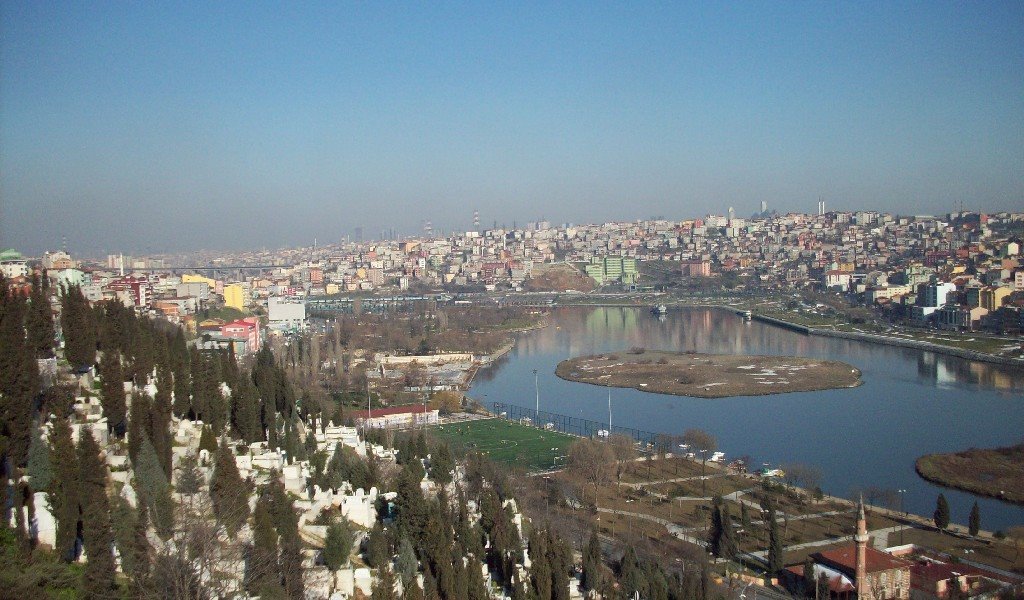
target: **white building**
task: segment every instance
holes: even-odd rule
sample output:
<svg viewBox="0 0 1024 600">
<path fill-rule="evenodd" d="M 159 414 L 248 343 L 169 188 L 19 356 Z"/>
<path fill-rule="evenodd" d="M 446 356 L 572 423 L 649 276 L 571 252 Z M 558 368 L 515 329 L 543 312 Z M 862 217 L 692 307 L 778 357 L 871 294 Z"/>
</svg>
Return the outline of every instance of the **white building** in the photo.
<svg viewBox="0 0 1024 600">
<path fill-rule="evenodd" d="M 304 329 L 305 324 L 306 314 L 305 303 L 300 301 L 295 301 L 277 297 L 272 297 L 268 299 L 268 308 L 269 328 L 276 330 L 283 331 Z"/>
</svg>

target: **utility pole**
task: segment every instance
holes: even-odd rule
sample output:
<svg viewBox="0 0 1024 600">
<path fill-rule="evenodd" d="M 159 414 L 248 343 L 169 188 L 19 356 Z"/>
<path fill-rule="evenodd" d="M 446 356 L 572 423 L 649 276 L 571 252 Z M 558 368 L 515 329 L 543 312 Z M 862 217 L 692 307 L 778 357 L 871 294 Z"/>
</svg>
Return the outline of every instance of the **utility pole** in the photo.
<svg viewBox="0 0 1024 600">
<path fill-rule="evenodd" d="M 612 416 L 611 393 L 611 385 L 608 388 L 608 415 L 609 419 L 608 423 L 609 427 L 609 431 L 608 432 L 610 437 L 612 430 Z"/>
</svg>

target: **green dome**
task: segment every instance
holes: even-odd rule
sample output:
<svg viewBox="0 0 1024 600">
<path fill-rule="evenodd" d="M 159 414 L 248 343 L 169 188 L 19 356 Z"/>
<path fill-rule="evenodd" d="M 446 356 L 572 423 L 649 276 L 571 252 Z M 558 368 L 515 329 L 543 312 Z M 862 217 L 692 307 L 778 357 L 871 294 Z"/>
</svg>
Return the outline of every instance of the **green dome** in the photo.
<svg viewBox="0 0 1024 600">
<path fill-rule="evenodd" d="M 0 252 L 0 261 L 18 260 L 22 260 L 22 254 L 13 249 L 8 249 Z"/>
</svg>

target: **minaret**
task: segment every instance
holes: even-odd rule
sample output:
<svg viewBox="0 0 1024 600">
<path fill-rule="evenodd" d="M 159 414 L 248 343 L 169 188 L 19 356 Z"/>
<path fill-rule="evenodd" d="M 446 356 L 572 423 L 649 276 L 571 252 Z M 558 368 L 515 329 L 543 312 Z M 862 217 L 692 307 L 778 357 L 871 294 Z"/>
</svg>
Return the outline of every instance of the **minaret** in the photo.
<svg viewBox="0 0 1024 600">
<path fill-rule="evenodd" d="M 867 582 L 866 567 L 866 551 L 869 538 L 867 531 L 866 520 L 862 496 L 859 503 L 857 526 L 857 531 L 854 537 L 857 546 L 856 563 L 856 581 L 855 583 L 858 600 L 866 600 L 870 597 L 869 587 Z"/>
</svg>

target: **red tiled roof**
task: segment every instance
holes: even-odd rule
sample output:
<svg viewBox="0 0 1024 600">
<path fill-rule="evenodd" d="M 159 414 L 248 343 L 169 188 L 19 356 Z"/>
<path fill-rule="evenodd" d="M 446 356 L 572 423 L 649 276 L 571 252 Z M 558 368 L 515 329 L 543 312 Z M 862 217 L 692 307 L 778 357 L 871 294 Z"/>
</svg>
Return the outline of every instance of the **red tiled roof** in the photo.
<svg viewBox="0 0 1024 600">
<path fill-rule="evenodd" d="M 816 562 L 819 557 L 824 563 L 829 563 L 850 573 L 855 574 L 857 549 L 855 543 L 847 546 L 824 551 L 815 554 Z M 897 558 L 868 546 L 866 550 L 866 571 L 870 573 L 900 568 L 909 568 L 911 563 L 901 559 Z"/>
</svg>

